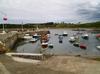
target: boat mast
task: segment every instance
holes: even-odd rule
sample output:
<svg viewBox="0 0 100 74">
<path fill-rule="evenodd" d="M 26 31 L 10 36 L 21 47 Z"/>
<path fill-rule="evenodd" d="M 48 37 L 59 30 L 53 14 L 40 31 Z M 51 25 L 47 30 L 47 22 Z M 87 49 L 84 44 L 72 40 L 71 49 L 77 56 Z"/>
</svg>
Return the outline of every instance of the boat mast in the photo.
<svg viewBox="0 0 100 74">
<path fill-rule="evenodd" d="M 22 33 L 24 29 L 23 28 L 23 22 L 22 20 L 21 29 L 22 27 Z"/>
<path fill-rule="evenodd" d="M 39 29 L 38 24 L 36 27 L 37 32 Z"/>
</svg>

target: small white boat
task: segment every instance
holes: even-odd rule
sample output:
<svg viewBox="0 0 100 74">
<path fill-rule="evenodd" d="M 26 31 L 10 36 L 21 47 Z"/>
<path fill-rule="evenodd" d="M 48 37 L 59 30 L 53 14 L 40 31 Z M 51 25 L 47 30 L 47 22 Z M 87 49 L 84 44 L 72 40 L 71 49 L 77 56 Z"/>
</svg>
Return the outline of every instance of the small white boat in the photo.
<svg viewBox="0 0 100 74">
<path fill-rule="evenodd" d="M 76 42 L 73 44 L 75 47 L 79 47 L 80 43 Z"/>
<path fill-rule="evenodd" d="M 63 36 L 68 36 L 68 33 L 64 31 L 63 34 Z"/>
<path fill-rule="evenodd" d="M 29 36 L 29 34 L 25 34 L 25 36 Z"/>
<path fill-rule="evenodd" d="M 36 34 L 35 32 L 34 36 L 38 36 L 37 32 Z"/>
<path fill-rule="evenodd" d="M 88 37 L 90 35 L 86 34 L 84 34 L 82 35 Z"/>
<path fill-rule="evenodd" d="M 88 39 L 89 37 L 89 35 L 87 34 L 83 34 L 82 37 L 84 39 Z"/>
<path fill-rule="evenodd" d="M 37 38 L 38 40 L 39 36 L 36 32 L 33 36 L 33 38 Z"/>
<path fill-rule="evenodd" d="M 28 35 L 30 34 L 25 34 L 23 38 L 26 39 L 32 39 L 32 36 Z"/>
<path fill-rule="evenodd" d="M 70 37 L 69 42 L 75 42 L 75 37 Z"/>
<path fill-rule="evenodd" d="M 100 46 L 96 46 L 96 48 L 100 50 Z"/>
<path fill-rule="evenodd" d="M 32 38 L 31 40 L 30 38 L 30 42 L 34 43 L 35 42 L 38 40 L 36 38 Z"/>
<path fill-rule="evenodd" d="M 53 44 L 49 43 L 51 44 L 48 44 L 49 49 L 50 48 L 53 48 Z"/>
</svg>

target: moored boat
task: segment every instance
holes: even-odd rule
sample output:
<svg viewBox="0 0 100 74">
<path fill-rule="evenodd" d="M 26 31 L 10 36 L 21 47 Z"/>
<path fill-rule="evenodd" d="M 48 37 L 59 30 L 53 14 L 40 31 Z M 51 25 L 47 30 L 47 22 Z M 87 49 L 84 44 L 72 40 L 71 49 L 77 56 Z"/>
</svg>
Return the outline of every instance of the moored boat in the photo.
<svg viewBox="0 0 100 74">
<path fill-rule="evenodd" d="M 62 40 L 64 38 L 62 37 L 64 36 L 60 35 L 57 37 Z"/>
<path fill-rule="evenodd" d="M 96 46 L 96 48 L 100 50 L 100 46 Z"/>
<path fill-rule="evenodd" d="M 40 36 L 36 33 L 33 35 L 33 38 L 39 39 Z"/>
<path fill-rule="evenodd" d="M 30 38 L 30 42 L 34 43 L 38 40 L 36 38 L 32 38 L 31 40 Z"/>
<path fill-rule="evenodd" d="M 61 35 L 58 36 L 59 42 L 60 43 L 64 42 L 63 41 L 63 36 Z"/>
<path fill-rule="evenodd" d="M 100 39 L 100 34 L 97 34 L 96 37 L 99 41 Z"/>
<path fill-rule="evenodd" d="M 50 34 L 50 31 L 48 29 L 47 34 Z"/>
<path fill-rule="evenodd" d="M 84 39 L 88 39 L 89 37 L 89 35 L 87 34 L 83 34 L 82 37 Z"/>
<path fill-rule="evenodd" d="M 28 34 L 25 34 L 23 38 L 26 39 L 31 39 L 33 37 Z"/>
<path fill-rule="evenodd" d="M 76 47 L 79 47 L 80 44 L 77 42 L 76 41 L 73 45 Z"/>
<path fill-rule="evenodd" d="M 53 44 L 49 43 L 51 44 L 48 44 L 48 48 L 53 48 Z"/>
<path fill-rule="evenodd" d="M 63 34 L 63 36 L 68 36 L 68 33 L 64 31 Z"/>
<path fill-rule="evenodd" d="M 49 40 L 49 39 L 48 35 L 42 35 L 41 38 L 41 42 L 48 42 Z"/>
<path fill-rule="evenodd" d="M 81 44 L 78 46 L 82 49 L 87 49 L 87 46 L 85 44 Z"/>
<path fill-rule="evenodd" d="M 48 47 L 48 43 L 46 42 L 42 42 L 44 43 L 41 43 L 42 48 L 47 48 Z"/>
<path fill-rule="evenodd" d="M 74 41 L 75 43 L 75 37 L 70 37 L 69 42 L 73 43 Z"/>
<path fill-rule="evenodd" d="M 59 43 L 63 43 L 63 40 L 61 39 L 59 39 Z"/>
<path fill-rule="evenodd" d="M 60 34 L 55 33 L 55 37 L 56 36 Z"/>
</svg>

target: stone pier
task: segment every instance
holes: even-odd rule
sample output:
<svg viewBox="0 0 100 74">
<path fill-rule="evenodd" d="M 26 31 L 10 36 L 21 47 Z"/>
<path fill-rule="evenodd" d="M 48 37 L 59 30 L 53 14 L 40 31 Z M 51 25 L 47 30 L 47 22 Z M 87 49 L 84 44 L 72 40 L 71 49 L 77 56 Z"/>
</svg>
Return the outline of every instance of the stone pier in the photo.
<svg viewBox="0 0 100 74">
<path fill-rule="evenodd" d="M 24 34 L 20 32 L 11 32 L 4 34 L 0 34 L 0 40 L 2 45 L 7 48 L 7 50 L 12 48 L 14 44 L 19 37 L 23 37 Z"/>
</svg>

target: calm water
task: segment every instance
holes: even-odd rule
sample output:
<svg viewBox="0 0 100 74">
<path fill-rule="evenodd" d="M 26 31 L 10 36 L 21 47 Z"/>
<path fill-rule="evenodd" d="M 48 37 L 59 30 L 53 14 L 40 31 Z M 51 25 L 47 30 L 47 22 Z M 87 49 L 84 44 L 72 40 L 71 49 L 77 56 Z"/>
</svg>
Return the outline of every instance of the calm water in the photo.
<svg viewBox="0 0 100 74">
<path fill-rule="evenodd" d="M 95 38 L 95 34 L 89 33 L 91 32 L 81 31 L 84 33 L 85 32 L 89 34 L 89 40 L 85 40 L 81 38 L 81 34 L 80 37 L 80 42 L 86 44 L 87 45 L 87 49 L 85 50 L 78 47 L 72 46 L 74 45 L 70 43 L 69 40 L 70 37 L 74 35 L 73 34 L 77 33 L 79 31 L 74 31 L 70 30 L 66 29 L 68 30 L 64 29 L 51 29 L 50 32 L 51 32 L 50 37 L 49 43 L 51 43 L 55 46 L 54 47 L 53 49 L 47 48 L 45 49 L 41 48 L 40 43 L 40 41 L 38 41 L 35 43 L 30 43 L 27 41 L 23 41 L 25 42 L 21 45 L 17 47 L 16 52 L 21 52 L 36 53 L 40 53 L 40 50 L 45 50 L 41 52 L 46 53 L 52 53 L 58 55 L 80 55 L 84 57 L 100 57 L 100 50 L 96 49 L 96 45 L 100 45 L 100 41 Z M 55 36 L 55 33 L 60 34 L 62 34 L 65 30 L 68 34 L 68 36 L 67 37 L 63 37 L 63 43 L 59 43 L 59 41 L 58 36 Z"/>
</svg>

